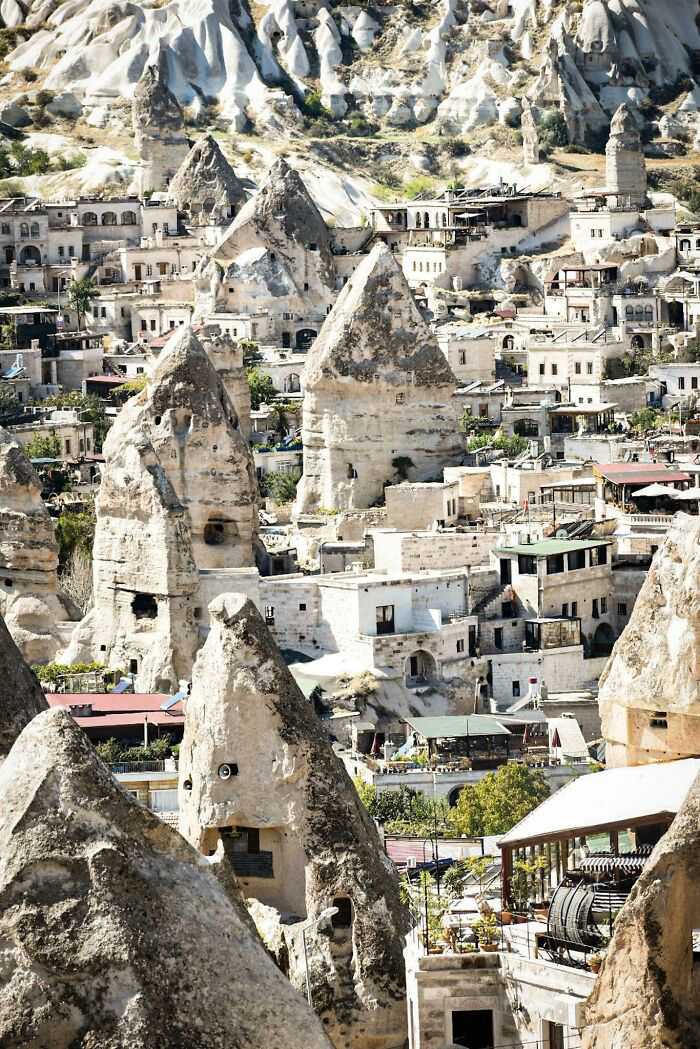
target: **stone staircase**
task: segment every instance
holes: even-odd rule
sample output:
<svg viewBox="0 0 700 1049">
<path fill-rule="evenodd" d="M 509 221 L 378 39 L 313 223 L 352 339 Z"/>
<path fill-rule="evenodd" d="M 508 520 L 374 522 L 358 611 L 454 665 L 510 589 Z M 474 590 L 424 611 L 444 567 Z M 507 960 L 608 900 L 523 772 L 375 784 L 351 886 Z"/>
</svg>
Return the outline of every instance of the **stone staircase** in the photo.
<svg viewBox="0 0 700 1049">
<path fill-rule="evenodd" d="M 525 377 L 514 370 L 503 360 L 495 360 L 495 377 L 497 381 L 504 381 L 508 386 L 517 387 L 523 385 Z"/>
</svg>

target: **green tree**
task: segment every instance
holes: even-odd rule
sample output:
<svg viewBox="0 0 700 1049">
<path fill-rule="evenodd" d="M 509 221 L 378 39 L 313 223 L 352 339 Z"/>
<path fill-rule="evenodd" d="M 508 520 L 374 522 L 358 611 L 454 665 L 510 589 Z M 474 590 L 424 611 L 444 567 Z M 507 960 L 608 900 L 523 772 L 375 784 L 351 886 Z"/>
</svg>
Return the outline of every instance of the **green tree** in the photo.
<svg viewBox="0 0 700 1049">
<path fill-rule="evenodd" d="M 60 439 L 55 436 L 42 436 L 40 430 L 36 428 L 32 440 L 25 448 L 26 455 L 30 459 L 50 458 L 54 459 L 60 457 L 61 449 Z"/>
<path fill-rule="evenodd" d="M 0 420 L 14 416 L 21 413 L 23 409 L 23 404 L 18 398 L 13 387 L 5 383 L 0 383 Z"/>
<path fill-rule="evenodd" d="M 539 134 L 540 140 L 543 145 L 553 147 L 566 145 L 568 142 L 568 133 L 565 119 L 561 111 L 557 110 L 545 113 L 540 122 L 539 129 Z"/>
<path fill-rule="evenodd" d="M 107 417 L 104 403 L 95 394 L 84 394 L 79 391 L 70 391 L 49 396 L 41 402 L 42 406 L 63 409 L 74 409 L 80 411 L 85 419 L 93 423 L 93 431 L 95 450 L 100 452 L 105 437 L 111 425 L 111 420 Z"/>
<path fill-rule="evenodd" d="M 64 511 L 59 517 L 56 528 L 56 537 L 59 548 L 59 565 L 62 569 L 69 561 L 74 550 L 80 550 L 91 557 L 95 531 L 95 518 L 94 513 Z"/>
<path fill-rule="evenodd" d="M 80 331 L 82 327 L 82 322 L 92 300 L 99 297 L 99 289 L 93 278 L 85 278 L 77 281 L 73 281 L 69 286 L 68 293 L 69 306 L 77 313 L 77 327 Z"/>
<path fill-rule="evenodd" d="M 474 836 L 504 834 L 550 796 L 550 791 L 542 772 L 514 762 L 509 762 L 475 783 L 465 786 L 460 793 L 456 806 L 450 812 L 450 822 L 456 833 Z"/>
<path fill-rule="evenodd" d="M 246 368 L 246 374 L 251 392 L 251 407 L 254 411 L 259 410 L 263 403 L 271 404 L 275 399 L 278 393 L 271 378 L 255 367 Z"/>
<path fill-rule="evenodd" d="M 301 476 L 301 471 L 297 469 L 289 473 L 283 473 L 276 471 L 269 473 L 265 476 L 265 483 L 260 487 L 265 490 L 260 493 L 274 498 L 275 504 L 280 505 L 294 501 L 298 482 Z"/>
<path fill-rule="evenodd" d="M 277 402 L 273 405 L 268 418 L 268 423 L 276 434 L 282 439 L 286 436 L 290 428 L 289 412 L 294 410 L 294 405 L 286 402 Z"/>
<path fill-rule="evenodd" d="M 645 407 L 634 412 L 631 417 L 630 422 L 633 429 L 640 431 L 658 429 L 663 413 L 650 407 Z"/>
</svg>

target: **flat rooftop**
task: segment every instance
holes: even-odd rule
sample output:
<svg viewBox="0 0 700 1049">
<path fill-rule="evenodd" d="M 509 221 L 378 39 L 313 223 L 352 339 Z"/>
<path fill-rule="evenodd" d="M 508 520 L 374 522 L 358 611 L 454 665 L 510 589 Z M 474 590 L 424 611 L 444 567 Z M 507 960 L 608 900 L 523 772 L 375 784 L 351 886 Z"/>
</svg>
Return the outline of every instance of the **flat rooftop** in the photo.
<svg viewBox="0 0 700 1049">
<path fill-rule="evenodd" d="M 538 557 L 549 556 L 609 545 L 609 540 L 583 540 L 549 539 L 528 543 L 524 543 L 495 548 L 493 553 L 520 554 L 527 554 Z"/>
</svg>

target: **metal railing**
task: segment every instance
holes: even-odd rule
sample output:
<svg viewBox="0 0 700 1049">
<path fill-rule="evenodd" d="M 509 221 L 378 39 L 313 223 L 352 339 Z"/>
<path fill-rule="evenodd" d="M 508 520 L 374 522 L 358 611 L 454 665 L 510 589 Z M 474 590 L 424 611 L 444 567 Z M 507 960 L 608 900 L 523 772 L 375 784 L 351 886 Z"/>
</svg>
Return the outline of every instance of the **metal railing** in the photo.
<svg viewBox="0 0 700 1049">
<path fill-rule="evenodd" d="M 156 772 L 161 772 L 165 771 L 165 760 L 148 760 L 146 761 L 110 763 L 109 768 L 114 775 L 125 774 Z M 176 772 L 176 768 L 171 771 Z"/>
</svg>

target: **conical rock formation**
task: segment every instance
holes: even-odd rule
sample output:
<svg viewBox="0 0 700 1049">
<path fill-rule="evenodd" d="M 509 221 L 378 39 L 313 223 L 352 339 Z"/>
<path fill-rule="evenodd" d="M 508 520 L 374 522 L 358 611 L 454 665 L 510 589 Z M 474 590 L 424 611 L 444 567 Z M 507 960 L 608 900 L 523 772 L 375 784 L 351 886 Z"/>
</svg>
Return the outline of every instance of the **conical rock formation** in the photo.
<svg viewBox="0 0 700 1049">
<path fill-rule="evenodd" d="M 308 320 L 315 315 L 322 320 L 335 297 L 335 272 L 329 230 L 298 173 L 281 158 L 272 166 L 262 187 L 242 208 L 212 251 L 210 260 L 202 266 L 198 274 L 198 317 L 217 310 L 238 312 L 259 310 L 267 297 L 275 303 L 275 313 L 285 311 Z"/>
<path fill-rule="evenodd" d="M 629 107 L 624 103 L 618 108 L 611 121 L 610 134 L 606 147 L 606 189 L 635 204 L 642 206 L 646 200 L 647 190 L 646 166 L 639 127 Z"/>
<path fill-rule="evenodd" d="M 169 185 L 169 194 L 177 203 L 179 210 L 188 213 L 189 221 L 196 225 L 220 225 L 229 222 L 245 198 L 245 192 L 233 169 L 224 156 L 216 140 L 210 135 L 205 135 L 194 145 Z"/>
<path fill-rule="evenodd" d="M 333 925 L 307 931 L 313 1003 L 336 1047 L 392 1047 L 401 1045 L 405 1036 L 403 937 L 408 930 L 408 916 L 399 896 L 398 879 L 382 849 L 375 829 L 342 765 L 323 736 L 318 718 L 295 684 L 256 607 L 240 594 L 227 594 L 210 605 L 211 630 L 194 668 L 192 693 L 187 701 L 185 734 L 180 752 L 180 828 L 185 837 L 208 854 L 214 851 L 221 835 L 245 894 L 259 901 L 252 910 L 264 938 L 297 987 L 304 987 L 304 963 L 299 929 L 331 905 L 340 908 Z"/>
<path fill-rule="evenodd" d="M 139 689 L 167 691 L 189 676 L 199 639 L 197 594 L 203 574 L 250 568 L 255 574 L 253 540 L 257 533 L 257 505 L 253 463 L 233 406 L 203 346 L 188 328 L 166 345 L 144 390 L 123 407 L 105 442 L 106 465 L 96 505 L 97 521 L 94 548 L 94 607 L 79 628 L 64 658 L 71 661 L 92 655 L 113 667 L 135 672 Z"/>
<path fill-rule="evenodd" d="M 636 764 L 700 754 L 700 518 L 678 513 L 657 553 L 638 596 L 631 617 L 616 645 L 600 680 L 599 704 L 608 765 Z"/>
<path fill-rule="evenodd" d="M 24 661 L 3 620 L 0 617 L 0 761 L 6 757 L 19 734 L 34 717 L 48 707 L 37 678 Z"/>
<path fill-rule="evenodd" d="M 39 715 L 21 734 L 0 771 L 0 963 L 0 1042 L 5 1049 L 33 1046 L 55 1049 L 154 1049 L 157 1045 L 174 1049 L 265 1049 L 274 1044 L 300 1049 L 329 1049 L 320 1025 L 253 936 L 200 855 L 118 785 L 66 710 L 55 709 Z"/>
<path fill-rule="evenodd" d="M 25 658 L 36 663 L 49 662 L 63 644 L 73 622 L 80 618 L 80 611 L 66 596 L 59 593 L 57 572 L 58 552 L 52 522 L 41 496 L 41 481 L 22 448 L 10 433 L 0 428 L 0 578 L 0 611 L 15 641 Z"/>
<path fill-rule="evenodd" d="M 142 162 L 139 188 L 141 192 L 164 190 L 187 155 L 189 147 L 186 135 L 183 112 L 176 98 L 169 89 L 160 64 L 147 65 L 135 88 L 132 103 L 132 122 L 135 138 L 135 145 Z"/>
<path fill-rule="evenodd" d="M 304 465 L 296 503 L 297 512 L 307 512 L 320 505 L 329 509 L 366 508 L 381 497 L 385 483 L 406 476 L 413 481 L 440 477 L 443 466 L 459 464 L 464 447 L 452 398 L 457 383 L 437 342 L 420 315 L 401 270 L 388 248 L 379 243 L 357 268 L 343 290 L 311 349 L 306 366 L 303 417 Z"/>
<path fill-rule="evenodd" d="M 586 1025 L 582 1032 L 582 1049 L 696 1049 L 700 1044 L 700 976 L 693 940 L 700 930 L 700 776 L 691 788 L 671 827 L 658 844 L 615 922 L 613 935 L 603 967 L 587 1004 Z"/>
</svg>

